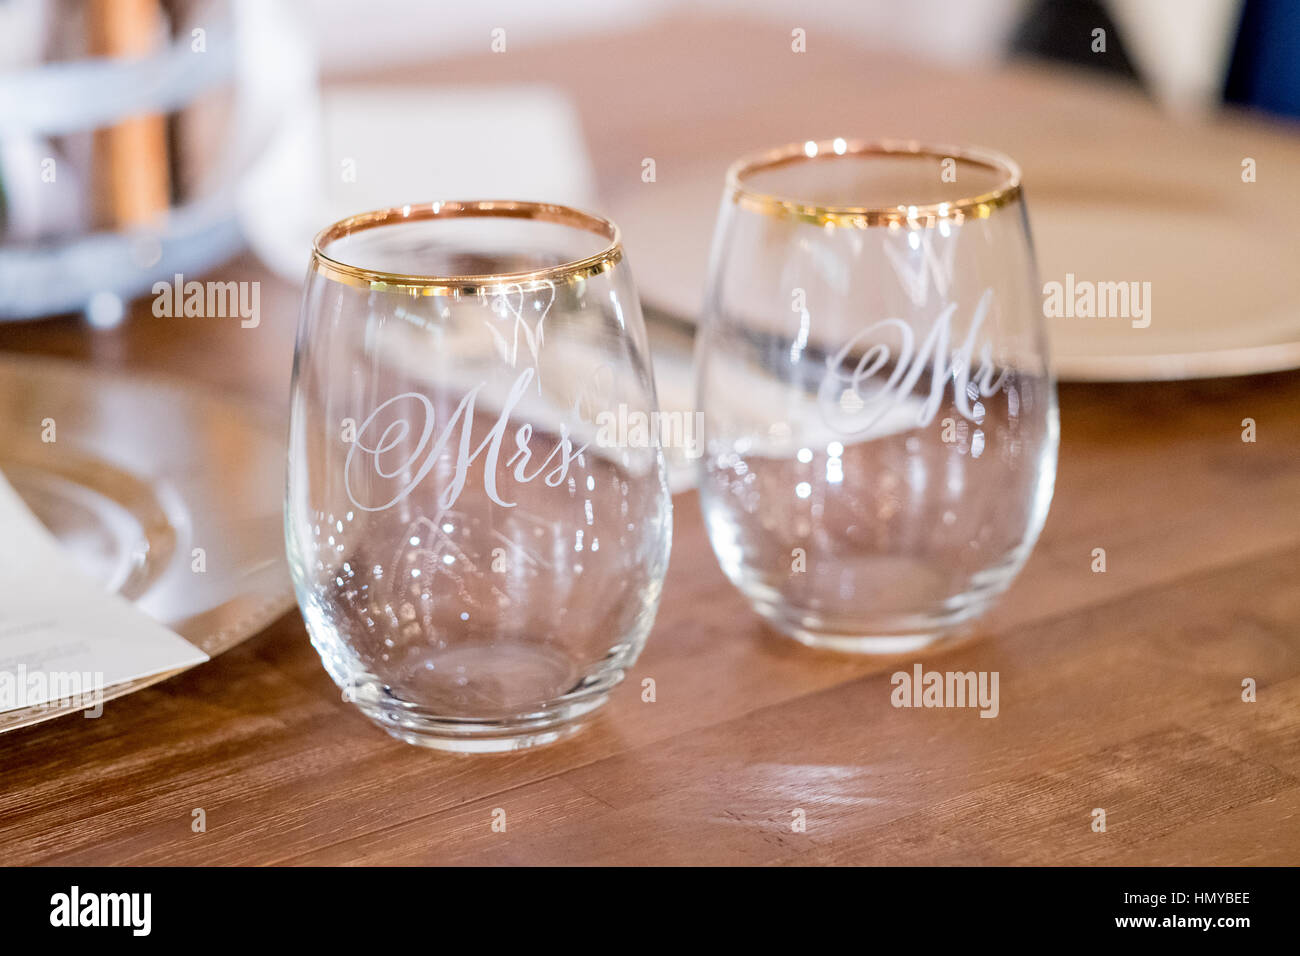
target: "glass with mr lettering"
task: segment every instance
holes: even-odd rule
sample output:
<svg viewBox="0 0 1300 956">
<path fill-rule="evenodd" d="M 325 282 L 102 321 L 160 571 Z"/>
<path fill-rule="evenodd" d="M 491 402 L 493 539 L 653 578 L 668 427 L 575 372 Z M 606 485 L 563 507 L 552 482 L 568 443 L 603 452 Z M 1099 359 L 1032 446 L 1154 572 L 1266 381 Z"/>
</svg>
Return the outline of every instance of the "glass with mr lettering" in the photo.
<svg viewBox="0 0 1300 956">
<path fill-rule="evenodd" d="M 286 505 L 286 541 L 296 593 L 313 643 L 343 695 L 390 734 L 412 743 L 459 752 L 511 751 L 552 741 L 573 732 L 600 706 L 640 653 L 658 606 L 671 541 L 671 506 L 662 454 L 642 431 L 602 428 L 609 420 L 653 420 L 657 406 L 643 319 L 614 224 L 563 206 L 528 202 L 433 202 L 357 215 L 328 228 L 316 237 L 297 337 Z"/>
<path fill-rule="evenodd" d="M 697 405 L 704 413 L 705 453 L 700 462 L 700 498 L 711 543 L 726 574 L 771 626 L 805 644 L 842 652 L 905 653 L 960 634 L 1011 584 L 1036 542 L 1053 496 L 1058 440 L 1056 397 L 1018 168 L 1010 159 L 984 150 L 836 140 L 800 143 L 739 160 L 729 171 L 715 238 L 703 323 L 697 342 Z"/>
</svg>

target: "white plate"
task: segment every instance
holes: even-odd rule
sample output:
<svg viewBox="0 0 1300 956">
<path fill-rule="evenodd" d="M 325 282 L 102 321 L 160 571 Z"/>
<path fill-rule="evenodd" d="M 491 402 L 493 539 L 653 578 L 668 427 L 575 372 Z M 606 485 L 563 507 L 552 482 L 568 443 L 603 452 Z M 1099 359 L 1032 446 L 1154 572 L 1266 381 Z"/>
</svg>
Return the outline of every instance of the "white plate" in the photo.
<svg viewBox="0 0 1300 956">
<path fill-rule="evenodd" d="M 1151 282 L 1152 320 L 1148 328 L 1134 328 L 1129 319 L 1053 318 L 1048 325 L 1057 376 L 1066 381 L 1132 381 L 1215 377 L 1300 368 L 1300 231 L 1286 215 L 1260 215 L 1258 205 L 1235 202 L 1233 189 L 1249 189 L 1230 168 L 1212 185 L 1132 177 L 1091 176 L 1103 186 L 1086 195 L 1087 171 L 1064 173 L 1048 182 L 1027 181 L 1026 193 L 1042 281 L 1063 281 L 1067 272 L 1082 280 Z M 726 163 L 710 163 L 671 180 L 636 187 L 611 204 L 613 217 L 620 225 L 643 299 L 651 306 L 694 323 L 702 301 L 714 221 L 719 206 Z"/>
</svg>

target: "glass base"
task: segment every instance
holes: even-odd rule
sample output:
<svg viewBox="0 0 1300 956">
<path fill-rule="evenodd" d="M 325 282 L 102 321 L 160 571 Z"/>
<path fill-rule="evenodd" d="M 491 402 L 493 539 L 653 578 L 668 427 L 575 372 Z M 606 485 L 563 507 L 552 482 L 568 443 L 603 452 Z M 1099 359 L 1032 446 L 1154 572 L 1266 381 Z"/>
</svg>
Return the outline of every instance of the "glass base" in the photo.
<svg viewBox="0 0 1300 956">
<path fill-rule="evenodd" d="M 569 657 L 544 644 L 499 638 L 486 643 L 431 649 L 423 656 L 411 656 L 404 670 L 394 669 L 383 677 L 365 671 L 311 595 L 299 595 L 311 641 L 343 697 L 383 730 L 403 742 L 448 752 L 468 754 L 508 753 L 541 746 L 572 736 L 586 725 L 588 717 L 606 702 L 640 649 L 642 639 L 633 640 L 619 653 L 583 670 Z"/>
<path fill-rule="evenodd" d="M 988 608 L 988 603 L 975 607 L 966 607 L 960 613 L 942 616 L 908 615 L 866 625 L 820 618 L 815 615 L 758 607 L 759 612 L 776 630 L 808 647 L 832 652 L 882 656 L 908 654 L 964 642 L 972 636 L 971 622 Z"/>
<path fill-rule="evenodd" d="M 467 754 L 509 753 L 545 745 L 570 737 L 585 727 L 589 716 L 608 700 L 608 691 L 524 715 L 504 718 L 469 718 L 449 719 L 423 715 L 410 709 L 362 700 L 357 701 L 359 709 L 369 718 L 392 736 L 407 743 L 447 752 Z"/>
</svg>

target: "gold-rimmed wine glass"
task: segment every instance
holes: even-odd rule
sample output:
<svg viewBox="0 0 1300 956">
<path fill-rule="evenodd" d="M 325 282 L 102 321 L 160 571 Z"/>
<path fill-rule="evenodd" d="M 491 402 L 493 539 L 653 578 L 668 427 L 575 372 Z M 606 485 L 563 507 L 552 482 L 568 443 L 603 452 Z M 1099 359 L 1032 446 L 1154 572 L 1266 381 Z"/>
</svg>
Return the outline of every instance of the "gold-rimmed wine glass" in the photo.
<svg viewBox="0 0 1300 956">
<path fill-rule="evenodd" d="M 601 704 L 640 652 L 656 611 L 669 552 L 672 513 L 660 448 L 611 436 L 598 427 L 603 413 L 650 417 L 658 410 L 641 313 L 614 224 L 567 207 L 533 202 L 429 202 L 354 216 L 321 232 L 315 243 L 297 339 L 286 511 L 287 546 L 297 593 L 314 644 L 334 680 L 367 716 L 402 740 L 457 751 L 511 750 L 546 742 L 572 731 Z"/>
</svg>

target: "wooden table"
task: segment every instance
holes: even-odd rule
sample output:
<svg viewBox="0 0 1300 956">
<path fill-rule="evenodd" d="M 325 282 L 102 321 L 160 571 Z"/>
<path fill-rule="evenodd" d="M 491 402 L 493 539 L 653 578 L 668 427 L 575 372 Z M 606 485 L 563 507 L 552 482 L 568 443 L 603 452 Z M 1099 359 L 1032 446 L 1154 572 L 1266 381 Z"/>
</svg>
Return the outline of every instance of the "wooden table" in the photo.
<svg viewBox="0 0 1300 956">
<path fill-rule="evenodd" d="M 674 554 L 661 610 L 644 656 L 594 725 L 574 740 L 523 755 L 458 759 L 394 742 L 341 700 L 310 646 L 297 612 L 206 666 L 110 705 L 98 721 L 64 720 L 0 736 L 0 863 L 260 864 L 265 863 L 1225 863 L 1300 864 L 1300 373 L 1185 384 L 1061 387 L 1062 439 L 1056 497 L 1042 538 L 1021 577 L 970 642 L 925 659 L 927 669 L 999 671 L 1001 714 L 988 721 L 972 710 L 892 708 L 890 675 L 916 659 L 858 659 L 810 653 L 766 629 L 724 579 L 709 550 L 694 494 L 676 497 Z M 479 80 L 542 76 L 575 93 L 605 190 L 638 171 L 641 156 L 680 157 L 788 138 L 806 106 L 820 118 L 856 103 L 876 117 L 908 118 L 896 89 L 913 78 L 930 99 L 909 107 L 921 128 L 951 112 L 934 71 L 899 72 L 815 35 L 797 76 L 753 58 L 753 44 L 789 44 L 786 28 L 667 23 L 618 39 L 575 39 L 561 48 L 464 59 L 438 69 L 438 76 Z M 0 329 L 0 347 L 169 373 L 284 408 L 298 293 L 245 257 L 220 270 L 220 278 L 262 280 L 263 323 L 243 330 L 234 319 L 156 319 L 141 305 L 121 331 L 94 334 L 74 318 Z M 1054 96 L 1079 104 L 1081 84 L 1019 69 L 964 79 L 952 96 L 985 105 L 953 137 L 1012 111 L 1016 130 L 1046 119 Z M 1160 123 L 1143 103 L 1120 97 L 1120 113 Z M 1242 443 L 1241 420 L 1257 421 L 1258 442 Z M 642 703 L 640 681 L 655 678 L 657 702 Z M 1092 573 L 1092 550 L 1106 548 L 1107 573 Z M 776 129 L 759 137 L 751 124 L 766 111 Z M 728 104 L 742 94 L 758 105 L 740 115 Z M 1242 702 L 1243 679 L 1257 682 L 1257 702 Z M 1093 832 L 1093 808 L 1106 809 L 1106 833 Z M 206 811 L 207 832 L 192 832 L 192 811 Z M 506 810 L 506 832 L 491 827 L 496 809 Z M 805 812 L 806 832 L 792 831 L 796 809 Z"/>
</svg>

